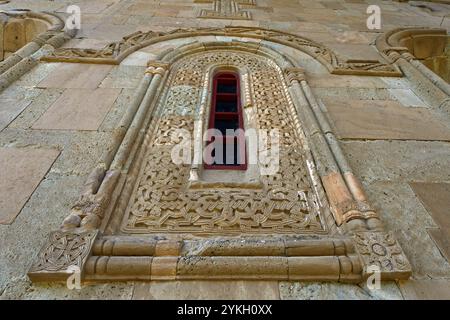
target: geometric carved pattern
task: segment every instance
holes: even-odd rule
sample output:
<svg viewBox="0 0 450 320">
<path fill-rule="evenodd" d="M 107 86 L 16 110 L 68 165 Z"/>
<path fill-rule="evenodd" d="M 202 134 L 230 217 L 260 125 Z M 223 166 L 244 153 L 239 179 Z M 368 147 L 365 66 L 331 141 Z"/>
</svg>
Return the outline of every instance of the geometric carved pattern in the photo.
<svg viewBox="0 0 450 320">
<path fill-rule="evenodd" d="M 355 234 L 354 241 L 356 248 L 363 260 L 366 267 L 373 265 L 380 267 L 381 274 L 388 273 L 392 274 L 411 271 L 411 267 L 401 248 L 392 233 L 380 232 L 361 232 Z"/>
<path fill-rule="evenodd" d="M 77 233 L 57 231 L 50 233 L 49 238 L 41 250 L 36 260 L 32 266 L 29 272 L 50 271 L 55 272 L 57 271 L 66 272 L 69 266 L 77 266 L 81 269 L 91 250 L 93 244 L 98 234 L 98 230 L 94 230 L 77 234 Z"/>
<path fill-rule="evenodd" d="M 221 19 L 249 20 L 252 18 L 250 12 L 241 10 L 240 7 L 241 5 L 250 6 L 255 6 L 255 0 L 196 0 L 195 3 L 213 3 L 213 10 L 204 9 L 200 10 L 198 17 L 200 18 Z"/>
<path fill-rule="evenodd" d="M 311 186 L 302 144 L 288 108 L 289 103 L 283 86 L 281 72 L 265 58 L 231 51 L 222 51 L 198 54 L 173 64 L 167 88 L 167 99 L 161 102 L 156 134 L 145 139 L 150 142 L 126 212 L 122 231 L 129 233 L 164 233 L 171 232 L 196 234 L 233 233 L 311 233 L 320 234 L 327 233 L 327 229 L 322 221 L 318 198 Z M 267 130 L 276 129 L 280 130 L 280 169 L 276 174 L 260 177 L 262 189 L 250 189 L 240 188 L 188 189 L 190 165 L 175 165 L 171 160 L 171 148 L 170 138 L 173 128 L 186 129 L 192 133 L 194 120 L 198 113 L 196 109 L 200 103 L 200 87 L 209 67 L 216 64 L 226 65 L 247 69 L 259 128 Z M 192 95 L 181 111 L 178 99 L 170 99 L 180 95 L 180 91 Z"/>
<path fill-rule="evenodd" d="M 402 76 L 401 72 L 391 64 L 378 61 L 356 60 L 343 61 L 331 50 L 321 44 L 300 36 L 279 31 L 250 27 L 227 27 L 223 28 L 215 27 L 209 28 L 197 28 L 177 29 L 167 32 L 157 32 L 153 31 L 143 32 L 136 32 L 123 38 L 122 40 L 110 43 L 102 49 L 60 48 L 51 53 L 50 55 L 43 57 L 43 60 L 52 61 L 87 62 L 117 64 L 129 54 L 150 43 L 154 43 L 164 39 L 165 40 L 205 35 L 234 36 L 256 38 L 279 43 L 296 48 L 310 55 L 319 61 L 327 67 L 331 73 L 340 74 L 381 75 Z"/>
</svg>

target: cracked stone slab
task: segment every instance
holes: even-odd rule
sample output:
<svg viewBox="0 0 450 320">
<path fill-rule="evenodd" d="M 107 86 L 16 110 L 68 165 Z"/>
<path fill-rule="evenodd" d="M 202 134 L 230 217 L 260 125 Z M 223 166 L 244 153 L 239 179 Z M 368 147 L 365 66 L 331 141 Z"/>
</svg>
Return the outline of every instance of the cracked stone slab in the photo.
<svg viewBox="0 0 450 320">
<path fill-rule="evenodd" d="M 95 89 L 111 70 L 114 66 L 106 65 L 96 65 L 69 63 L 62 63 L 55 67 L 53 71 L 38 84 L 37 87 L 42 88 L 73 88 L 78 89 L 82 88 L 87 89 Z"/>
<path fill-rule="evenodd" d="M 381 139 L 404 140 L 417 140 L 450 141 L 450 130 L 426 108 L 406 108 L 395 101 L 386 101 L 378 100 L 367 102 L 363 102 L 359 100 L 348 100 L 324 99 L 325 104 L 336 128 L 340 138 L 351 139 Z"/>
<path fill-rule="evenodd" d="M 15 148 L 0 148 L 0 219 L 0 224 L 11 224 L 20 212 L 22 208 L 48 171 L 60 153 L 58 150 L 53 149 Z"/>
<path fill-rule="evenodd" d="M 62 94 L 33 126 L 33 129 L 48 129 L 71 130 L 97 130 L 120 93 L 121 89 L 99 89 L 94 90 L 84 89 L 73 89 L 67 90 Z"/>
<path fill-rule="evenodd" d="M 237 299 L 266 300 L 279 299 L 278 282 L 274 281 L 173 281 L 169 282 L 153 281 L 150 284 L 146 283 L 136 283 L 133 295 L 133 300 L 162 299 L 185 300 L 216 299 Z"/>
</svg>

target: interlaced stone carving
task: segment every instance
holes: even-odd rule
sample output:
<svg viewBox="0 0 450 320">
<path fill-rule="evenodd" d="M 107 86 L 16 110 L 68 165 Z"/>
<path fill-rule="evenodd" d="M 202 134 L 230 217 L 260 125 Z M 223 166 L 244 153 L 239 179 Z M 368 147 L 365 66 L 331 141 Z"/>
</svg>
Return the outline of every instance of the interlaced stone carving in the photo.
<svg viewBox="0 0 450 320">
<path fill-rule="evenodd" d="M 29 271 L 33 273 L 41 271 L 62 271 L 67 270 L 69 266 L 77 266 L 81 268 L 90 252 L 99 230 L 89 231 L 90 232 L 77 233 L 57 231 L 51 233 L 47 242 L 41 250 L 35 262 Z"/>
<path fill-rule="evenodd" d="M 278 69 L 266 59 L 249 54 L 230 51 L 197 54 L 174 64 L 169 80 L 166 99 L 160 103 L 160 108 L 156 134 L 148 139 L 148 150 L 127 209 L 122 230 L 129 233 L 160 233 L 172 232 L 197 234 L 228 233 L 327 233 L 327 227 L 323 224 L 316 194 L 311 190 L 309 175 L 306 167 L 303 147 L 289 114 L 287 97 L 282 84 L 282 75 Z M 280 132 L 280 169 L 277 174 L 260 177 L 262 185 L 261 189 L 226 188 L 204 189 L 189 189 L 189 177 L 190 165 L 175 165 L 171 159 L 171 134 L 174 129 L 185 129 L 192 133 L 200 97 L 200 88 L 208 67 L 215 64 L 228 65 L 247 70 L 252 88 L 254 105 L 259 129 L 269 130 L 277 128 Z M 190 95 L 180 113 L 179 96 Z M 188 72 L 195 69 L 196 73 Z"/>
</svg>

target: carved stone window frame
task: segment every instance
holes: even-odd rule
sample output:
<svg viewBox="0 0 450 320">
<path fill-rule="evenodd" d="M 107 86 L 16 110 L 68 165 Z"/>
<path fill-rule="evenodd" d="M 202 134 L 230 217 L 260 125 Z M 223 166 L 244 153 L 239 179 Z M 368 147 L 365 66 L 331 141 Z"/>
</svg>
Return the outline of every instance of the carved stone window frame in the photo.
<svg viewBox="0 0 450 320">
<path fill-rule="evenodd" d="M 144 77 L 136 92 L 134 100 L 118 127 L 119 131 L 98 166 L 93 171 L 86 183 L 86 190 L 63 223 L 61 231 L 56 231 L 42 249 L 38 260 L 31 268 L 28 275 L 34 281 L 64 281 L 68 274 L 66 264 L 73 263 L 83 271 L 83 279 L 87 281 L 203 279 L 261 279 L 359 282 L 370 275 L 368 268 L 374 265 L 379 266 L 382 280 L 407 279 L 411 273 L 411 268 L 399 245 L 391 233 L 385 231 L 376 212 L 372 209 L 358 180 L 352 172 L 332 130 L 313 95 L 301 66 L 270 47 L 270 41 L 288 43 L 275 37 L 281 33 L 270 31 L 274 38 L 270 38 L 266 30 L 251 28 L 251 32 L 259 37 L 263 35 L 266 41 L 258 44 L 241 41 L 218 43 L 197 42 L 177 48 L 160 56 L 158 61 L 150 61 Z M 304 129 L 312 157 L 307 162 L 308 166 L 316 168 L 318 176 L 315 184 L 320 192 L 323 187 L 324 202 L 331 212 L 326 223 L 334 227 L 333 236 L 286 236 L 210 239 L 160 239 L 119 235 L 103 236 L 112 217 L 110 208 L 126 182 L 130 163 L 142 144 L 145 129 L 151 121 L 156 104 L 166 81 L 171 64 L 181 57 L 203 51 L 224 49 L 240 50 L 271 58 L 285 78 L 285 89 L 289 93 L 291 109 L 297 114 L 299 123 L 294 124 Z M 319 56 L 308 49 L 302 49 L 327 65 L 333 65 L 334 55 L 329 51 Z M 201 34 L 218 33 L 217 29 L 197 30 L 179 32 L 195 37 Z M 233 36 L 245 35 L 249 28 L 236 28 Z M 161 36 L 158 41 L 170 40 L 176 31 L 167 37 Z M 150 44 L 145 37 L 142 46 Z M 77 260 L 71 260 L 75 249 Z M 374 74 L 363 67 L 365 74 Z M 331 57 L 331 63 L 327 62 L 325 57 Z M 310 48 L 313 42 L 309 41 L 306 45 Z M 96 61 L 89 58 L 83 62 Z M 105 62 L 102 56 L 98 62 Z M 134 52 L 135 47 L 126 53 Z"/>
</svg>

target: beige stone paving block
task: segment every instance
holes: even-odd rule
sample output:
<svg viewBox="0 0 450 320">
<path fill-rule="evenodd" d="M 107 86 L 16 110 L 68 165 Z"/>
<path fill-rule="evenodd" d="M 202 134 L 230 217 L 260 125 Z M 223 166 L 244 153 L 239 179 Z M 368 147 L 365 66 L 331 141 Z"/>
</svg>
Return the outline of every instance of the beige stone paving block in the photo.
<svg viewBox="0 0 450 320">
<path fill-rule="evenodd" d="M 348 60 L 352 59 L 369 60 L 380 60 L 381 57 L 376 50 L 372 47 L 368 45 L 360 44 L 352 44 L 344 43 L 342 44 L 330 44 L 330 46 L 338 55 L 344 59 Z"/>
<path fill-rule="evenodd" d="M 184 300 L 214 299 L 223 300 L 234 299 L 253 300 L 264 300 L 279 299 L 278 281 L 170 281 L 166 282 L 156 281 L 150 283 L 136 283 L 132 299 L 137 300 L 163 299 Z"/>
<path fill-rule="evenodd" d="M 426 105 L 411 89 L 397 88 L 392 88 L 388 90 L 390 94 L 395 100 L 399 101 L 402 105 L 406 106 L 417 107 L 425 107 Z"/>
<path fill-rule="evenodd" d="M 394 101 L 383 101 L 337 100 L 323 99 L 340 138 L 351 139 L 381 139 L 404 140 L 423 140 L 450 141 L 450 130 L 439 120 L 432 115 L 428 109 L 422 108 L 407 108 Z"/>
<path fill-rule="evenodd" d="M 420 200 L 433 219 L 439 227 L 444 228 L 450 228 L 450 183 L 421 183 L 417 182 L 415 183 L 410 183 L 410 185 L 416 195 Z"/>
<path fill-rule="evenodd" d="M 10 148 L 2 147 L 0 150 L 0 224 L 11 224 L 15 219 L 42 179 L 46 174 L 59 154 L 58 150 L 46 148 L 39 149 L 29 148 Z"/>
<path fill-rule="evenodd" d="M 430 236 L 434 241 L 443 256 L 450 262 L 450 183 L 409 183 L 414 192 L 430 215 L 431 215 L 438 228 L 431 228 L 427 230 Z"/>
<path fill-rule="evenodd" d="M 307 78 L 308 83 L 312 87 L 337 87 L 368 88 L 382 88 L 387 86 L 384 82 L 377 78 L 362 76 L 346 76 L 327 74 L 326 75 L 310 74 Z"/>
<path fill-rule="evenodd" d="M 91 14 L 100 13 L 102 12 L 113 5 L 119 1 L 117 0 L 109 0 L 105 1 L 101 0 L 97 0 L 95 1 L 77 2 L 76 5 L 80 7 L 82 14 Z M 64 6 L 57 10 L 57 12 L 63 12 L 65 13 L 67 9 L 67 5 L 64 5 Z"/>
<path fill-rule="evenodd" d="M 95 89 L 111 70 L 113 66 L 107 65 L 94 65 L 70 63 L 63 63 L 54 70 L 43 80 L 36 87 L 49 88 L 74 88 Z"/>
<path fill-rule="evenodd" d="M 400 281 L 399 286 L 404 298 L 408 300 L 450 300 L 450 279 L 443 279 L 441 280 L 418 280 Z"/>
<path fill-rule="evenodd" d="M 32 127 L 34 129 L 48 129 L 71 130 L 97 130 L 116 99 L 120 93 L 120 89 L 105 89 L 101 88 L 96 90 L 82 89 L 67 89 L 38 120 Z"/>
</svg>

